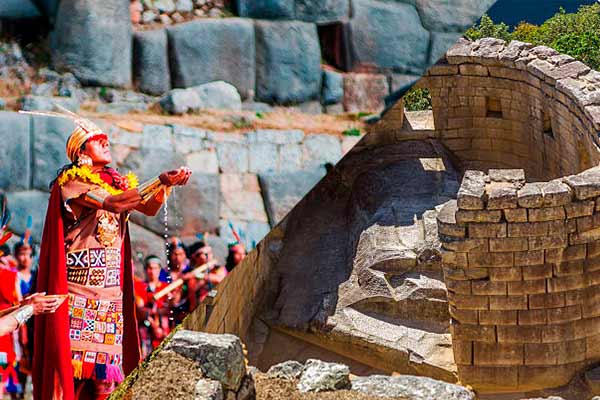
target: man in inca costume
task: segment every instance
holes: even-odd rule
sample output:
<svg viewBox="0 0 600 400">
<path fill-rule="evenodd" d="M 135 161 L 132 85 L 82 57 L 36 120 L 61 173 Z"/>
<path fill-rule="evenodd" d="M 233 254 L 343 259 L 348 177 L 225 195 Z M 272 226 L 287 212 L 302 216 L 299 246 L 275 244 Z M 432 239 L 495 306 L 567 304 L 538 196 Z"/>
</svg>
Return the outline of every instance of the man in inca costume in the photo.
<svg viewBox="0 0 600 400">
<path fill-rule="evenodd" d="M 66 143 L 67 156 L 72 163 L 62 168 L 57 177 L 51 184 L 51 192 L 41 245 L 37 290 L 53 294 L 69 294 L 68 301 L 52 315 L 39 317 L 35 325 L 33 373 L 34 395 L 35 400 L 66 399 L 102 399 L 107 398 L 124 376 L 136 367 L 140 359 L 134 298 L 133 269 L 127 222 L 131 211 L 136 210 L 148 215 L 155 215 L 170 193 L 172 185 L 186 185 L 191 173 L 187 167 L 167 172 L 139 186 L 134 175 L 123 176 L 107 165 L 112 162 L 107 135 L 93 123 L 63 109 L 63 113 L 37 113 L 41 115 L 71 118 L 77 126 Z"/>
</svg>

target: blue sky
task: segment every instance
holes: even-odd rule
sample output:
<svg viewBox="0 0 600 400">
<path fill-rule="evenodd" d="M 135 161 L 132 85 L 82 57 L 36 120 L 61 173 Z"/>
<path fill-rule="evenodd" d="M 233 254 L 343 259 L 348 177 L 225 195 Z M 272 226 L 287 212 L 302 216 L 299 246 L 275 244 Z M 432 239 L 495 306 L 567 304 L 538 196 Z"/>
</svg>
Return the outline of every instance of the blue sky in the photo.
<svg viewBox="0 0 600 400">
<path fill-rule="evenodd" d="M 504 22 L 512 26 L 516 25 L 522 21 L 533 23 L 538 25 L 555 14 L 561 6 L 568 12 L 572 12 L 577 10 L 582 5 L 594 4 L 597 0 L 498 0 L 488 13 L 495 22 Z"/>
</svg>

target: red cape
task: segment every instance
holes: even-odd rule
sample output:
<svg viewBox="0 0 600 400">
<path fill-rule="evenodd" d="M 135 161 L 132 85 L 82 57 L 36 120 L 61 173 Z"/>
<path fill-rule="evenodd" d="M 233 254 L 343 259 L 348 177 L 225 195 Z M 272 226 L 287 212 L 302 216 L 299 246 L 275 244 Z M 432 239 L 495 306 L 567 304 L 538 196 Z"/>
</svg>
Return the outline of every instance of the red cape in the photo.
<svg viewBox="0 0 600 400">
<path fill-rule="evenodd" d="M 33 361 L 33 392 L 35 400 L 52 400 L 55 390 L 62 390 L 64 400 L 74 400 L 74 386 L 69 334 L 68 302 L 66 300 L 54 314 L 36 316 Z M 66 259 L 64 239 L 64 226 L 62 214 L 62 199 L 59 185 L 55 184 L 51 192 L 42 238 L 37 279 L 37 292 L 45 292 L 49 294 L 68 294 Z M 135 311 L 132 260 L 128 228 L 123 241 L 121 271 L 121 284 L 123 292 L 124 331 L 123 344 L 123 374 L 128 375 L 140 362 L 140 350 Z M 55 383 L 61 385 L 55 388 Z"/>
</svg>

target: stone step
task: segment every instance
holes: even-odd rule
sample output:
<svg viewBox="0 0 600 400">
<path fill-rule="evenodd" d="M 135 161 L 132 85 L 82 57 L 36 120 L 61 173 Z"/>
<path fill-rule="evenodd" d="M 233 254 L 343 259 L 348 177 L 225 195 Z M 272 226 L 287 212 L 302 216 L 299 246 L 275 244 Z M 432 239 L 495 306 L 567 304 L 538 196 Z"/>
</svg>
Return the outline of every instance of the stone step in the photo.
<svg viewBox="0 0 600 400">
<path fill-rule="evenodd" d="M 336 341 L 342 341 L 346 337 L 353 342 L 353 346 L 346 346 L 349 352 L 343 356 L 362 359 L 360 361 L 381 369 L 402 374 L 423 375 L 451 382 L 455 382 L 456 367 L 451 346 L 451 337 L 449 333 L 432 330 L 430 326 L 421 326 L 411 325 L 410 321 L 386 320 L 379 315 L 375 315 L 352 308 L 347 308 L 330 320 L 334 325 L 334 329 L 327 335 L 336 337 Z M 371 359 L 363 359 L 361 355 L 366 353 L 377 354 Z M 352 350 L 357 348 L 361 348 L 360 353 Z"/>
<path fill-rule="evenodd" d="M 392 296 L 376 296 L 363 299 L 356 302 L 349 307 L 377 318 L 383 319 L 393 324 L 417 327 L 435 332 L 447 332 L 450 319 L 448 308 L 446 287 L 440 276 L 430 276 L 417 272 L 412 272 L 405 275 L 392 277 L 389 282 L 393 289 Z"/>
</svg>

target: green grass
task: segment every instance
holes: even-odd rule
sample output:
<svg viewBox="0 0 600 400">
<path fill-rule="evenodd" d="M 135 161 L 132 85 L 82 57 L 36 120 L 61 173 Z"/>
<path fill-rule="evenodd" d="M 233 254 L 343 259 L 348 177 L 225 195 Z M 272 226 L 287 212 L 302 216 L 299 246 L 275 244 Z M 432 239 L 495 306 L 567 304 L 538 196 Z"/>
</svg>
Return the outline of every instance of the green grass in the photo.
<svg viewBox="0 0 600 400">
<path fill-rule="evenodd" d="M 431 97 L 429 92 L 427 89 L 419 88 L 412 88 L 403 96 L 404 106 L 407 111 L 421 111 L 428 110 L 432 109 Z"/>
<path fill-rule="evenodd" d="M 361 136 L 361 132 L 360 129 L 356 128 L 351 128 L 344 131 L 343 130 L 343 135 L 346 136 Z"/>
</svg>

